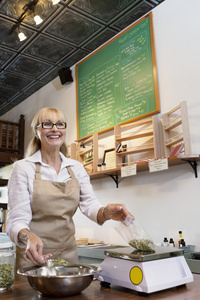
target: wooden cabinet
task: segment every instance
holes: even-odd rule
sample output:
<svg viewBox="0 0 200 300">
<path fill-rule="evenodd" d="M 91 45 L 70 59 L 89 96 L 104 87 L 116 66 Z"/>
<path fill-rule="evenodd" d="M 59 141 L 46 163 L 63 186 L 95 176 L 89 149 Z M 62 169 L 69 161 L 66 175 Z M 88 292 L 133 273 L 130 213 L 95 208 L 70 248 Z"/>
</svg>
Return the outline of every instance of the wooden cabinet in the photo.
<svg viewBox="0 0 200 300">
<path fill-rule="evenodd" d="M 24 115 L 21 115 L 18 123 L 16 123 L 4 120 L 0 120 L 0 167 L 2 167 L 10 164 L 14 161 L 20 159 L 22 159 L 24 154 L 24 136 L 25 124 Z"/>
</svg>

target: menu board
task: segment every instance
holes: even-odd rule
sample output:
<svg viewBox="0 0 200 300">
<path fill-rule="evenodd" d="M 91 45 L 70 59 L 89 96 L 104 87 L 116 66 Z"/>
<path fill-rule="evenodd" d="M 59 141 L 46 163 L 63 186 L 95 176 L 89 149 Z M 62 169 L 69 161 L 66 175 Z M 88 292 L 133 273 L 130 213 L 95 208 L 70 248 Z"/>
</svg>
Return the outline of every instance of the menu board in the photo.
<svg viewBox="0 0 200 300">
<path fill-rule="evenodd" d="M 155 57 L 152 17 L 152 13 L 150 13 L 126 29 L 76 65 L 76 81 L 77 103 L 77 137 L 79 140 L 95 133 L 105 131 L 110 129 L 117 124 L 122 124 L 154 114 L 159 112 L 159 105 L 156 64 Z"/>
</svg>

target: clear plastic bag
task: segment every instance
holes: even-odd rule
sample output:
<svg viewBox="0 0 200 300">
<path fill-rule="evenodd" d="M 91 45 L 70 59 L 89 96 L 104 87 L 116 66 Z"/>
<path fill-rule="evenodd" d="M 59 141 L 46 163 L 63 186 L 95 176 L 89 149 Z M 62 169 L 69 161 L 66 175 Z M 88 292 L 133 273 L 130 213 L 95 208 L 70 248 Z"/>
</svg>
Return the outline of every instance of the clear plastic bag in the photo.
<svg viewBox="0 0 200 300">
<path fill-rule="evenodd" d="M 131 246 L 136 249 L 144 252 L 153 253 L 155 252 L 154 247 L 153 241 L 139 223 L 133 218 L 129 216 L 122 222 L 118 222 L 117 226 L 115 226 L 115 229 L 127 243 Z"/>
</svg>

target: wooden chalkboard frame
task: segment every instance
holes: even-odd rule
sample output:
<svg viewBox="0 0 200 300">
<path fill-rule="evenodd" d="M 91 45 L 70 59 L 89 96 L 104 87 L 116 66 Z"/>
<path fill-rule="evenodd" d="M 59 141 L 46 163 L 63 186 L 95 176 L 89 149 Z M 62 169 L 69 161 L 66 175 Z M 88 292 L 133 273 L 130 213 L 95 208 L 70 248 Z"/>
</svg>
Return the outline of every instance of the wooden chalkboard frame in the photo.
<svg viewBox="0 0 200 300">
<path fill-rule="evenodd" d="M 115 124 L 112 126 L 99 131 L 94 132 L 90 132 L 86 135 L 84 136 L 80 136 L 79 121 L 79 93 L 78 95 L 79 89 L 79 67 L 97 53 L 98 53 L 107 46 L 117 39 L 125 34 L 134 27 L 140 23 L 147 18 L 149 18 L 149 28 L 150 32 L 151 48 L 152 69 L 154 92 L 155 97 L 154 101 L 155 109 L 153 110 L 131 119 L 124 122 L 119 123 L 119 125 L 135 121 L 155 114 L 160 112 L 159 95 L 158 89 L 157 70 L 156 63 L 155 48 L 154 41 L 153 20 L 153 16 L 152 12 L 150 12 L 139 20 L 115 36 L 110 40 L 102 46 L 100 47 L 77 64 L 75 68 L 76 84 L 76 106 L 77 128 L 77 140 L 79 141 L 88 137 L 97 132 L 98 133 L 102 133 L 110 130 L 113 129 Z"/>
</svg>

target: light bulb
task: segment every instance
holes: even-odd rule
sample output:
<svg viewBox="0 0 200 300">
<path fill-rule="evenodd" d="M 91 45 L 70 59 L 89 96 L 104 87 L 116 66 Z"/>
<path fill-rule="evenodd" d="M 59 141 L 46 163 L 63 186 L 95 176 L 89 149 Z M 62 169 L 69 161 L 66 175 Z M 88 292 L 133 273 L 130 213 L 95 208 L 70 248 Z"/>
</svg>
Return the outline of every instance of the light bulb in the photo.
<svg viewBox="0 0 200 300">
<path fill-rule="evenodd" d="M 55 5 L 59 3 L 61 1 L 59 0 L 52 0 L 52 4 Z"/>
<path fill-rule="evenodd" d="M 26 39 L 27 37 L 23 32 L 19 32 L 18 35 L 20 41 L 22 41 Z"/>
<path fill-rule="evenodd" d="M 34 22 L 35 20 L 36 25 L 38 25 L 43 22 L 43 20 L 39 15 L 35 15 L 34 18 Z"/>
</svg>

